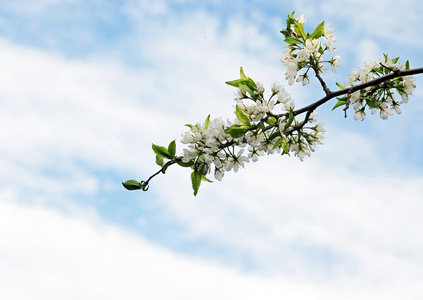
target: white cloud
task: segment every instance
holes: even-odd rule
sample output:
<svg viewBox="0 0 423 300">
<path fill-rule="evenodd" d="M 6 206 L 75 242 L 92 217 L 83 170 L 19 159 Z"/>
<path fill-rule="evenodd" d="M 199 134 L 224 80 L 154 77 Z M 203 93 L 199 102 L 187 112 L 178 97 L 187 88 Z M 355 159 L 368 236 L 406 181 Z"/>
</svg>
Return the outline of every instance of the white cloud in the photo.
<svg viewBox="0 0 423 300">
<path fill-rule="evenodd" d="M 65 4 L 79 2 L 76 0 L 39 0 L 36 2 L 31 2 L 23 0 L 17 0 L 17 1 L 2 3 L 2 9 L 14 13 L 24 14 L 26 15 L 35 16 L 46 13 L 49 8 L 53 6 L 57 6 L 59 4 Z"/>
<path fill-rule="evenodd" d="M 421 274 L 423 245 L 418 237 L 423 224 L 417 212 L 423 209 L 421 202 L 423 191 L 421 185 L 422 175 L 415 175 L 415 171 L 389 163 L 377 142 L 347 131 L 331 128 L 328 139 L 311 158 L 302 163 L 293 158 L 266 157 L 236 174 L 227 174 L 223 181 L 210 184 L 204 183 L 196 200 L 189 197 L 176 200 L 173 191 L 178 190 L 182 196 L 190 193 L 189 172 L 175 170 L 157 183 L 153 181 L 151 189 L 158 189 L 163 185 L 169 188 L 161 191 L 160 202 L 172 212 L 168 214 L 188 228 L 193 239 L 205 236 L 219 244 L 231 246 L 235 253 L 234 257 L 242 257 L 256 269 L 268 274 L 289 275 L 300 280 L 320 281 L 324 279 L 340 286 L 351 286 L 376 285 L 382 290 L 391 290 L 397 285 L 418 284 Z M 233 264 L 241 266 L 247 262 L 234 259 Z M 388 270 L 402 270 L 393 274 Z"/>
<path fill-rule="evenodd" d="M 420 286 L 412 282 L 400 286 L 392 285 L 389 290 L 371 288 L 367 286 L 352 289 L 329 286 L 324 283 L 316 284 L 293 280 L 288 277 L 283 278 L 269 278 L 243 274 L 231 269 L 219 267 L 172 253 L 166 250 L 150 244 L 140 237 L 105 224 L 99 221 L 86 221 L 84 217 L 65 216 L 55 210 L 38 207 L 21 206 L 11 201 L 1 200 L 0 205 L 0 233 L 2 237 L 0 251 L 0 277 L 3 287 L 0 292 L 1 299 L 81 299 L 85 298 L 118 299 L 138 299 L 142 298 L 155 299 L 255 299 L 259 298 L 272 299 L 288 298 L 293 299 L 354 299 L 374 299 L 380 297 L 386 299 L 394 299 L 401 296 L 410 299 L 421 292 Z"/>
<path fill-rule="evenodd" d="M 419 228 L 423 225 L 417 212 L 421 210 L 421 176 L 397 167 L 382 154 L 377 142 L 348 131 L 330 129 L 327 144 L 303 164 L 292 158 L 267 157 L 238 173 L 226 175 L 223 182 L 202 186 L 198 199 L 193 199 L 187 170 L 169 170 L 167 175 L 153 181 L 149 192 L 159 196 L 157 203 L 165 220 L 185 228 L 175 238 L 190 240 L 204 239 L 230 249 L 234 254 L 216 253 L 217 257 L 227 255 L 234 259 L 232 265 L 243 268 L 244 260 L 254 265 L 251 276 L 173 254 L 150 244 L 141 238 L 100 222 L 86 221 L 86 216 L 65 217 L 57 211 L 1 201 L 1 236 L 7 236 L 0 248 L 0 277 L 11 286 L 2 293 L 5 298 L 56 298 L 66 293 L 71 298 L 137 298 L 146 295 L 151 299 L 185 298 L 220 299 L 294 298 L 351 299 L 390 299 L 421 294 L 422 245 Z M 145 65 L 133 70 L 102 56 L 83 61 L 69 60 L 33 49 L 21 47 L 3 40 L 0 47 L 1 85 L 0 133 L 2 138 L 0 176 L 6 180 L 0 191 L 3 197 L 47 205 L 60 202 L 66 211 L 73 211 L 74 192 L 93 195 L 103 188 L 103 179 L 92 174 L 98 170 L 108 169 L 140 175 L 155 172 L 151 143 L 165 144 L 185 130 L 182 124 L 202 121 L 209 112 L 214 116 L 232 116 L 231 90 L 222 83 L 235 77 L 241 64 L 252 78 L 268 83 L 284 74 L 279 61 L 279 41 L 273 41 L 254 24 L 238 16 L 224 26 L 217 17 L 198 10 L 188 17 L 171 15 L 164 23 L 151 23 L 149 35 L 137 35 L 129 41 L 145 60 Z M 305 95 L 294 87 L 291 91 L 300 103 L 315 95 L 312 91 Z M 161 4 L 152 10 L 155 16 L 170 12 Z M 45 170 L 66 173 L 67 178 L 46 174 Z M 365 49 L 375 49 L 372 42 L 364 43 Z M 146 25 L 141 18 L 139 28 Z"/>
<path fill-rule="evenodd" d="M 412 38 L 418 29 L 414 25 L 419 22 L 419 11 L 422 9 L 421 2 L 413 0 L 402 2 L 400 6 L 396 1 L 391 0 L 387 1 L 376 1 L 355 0 L 351 1 L 324 1 L 320 7 L 321 12 L 329 16 L 340 20 L 348 18 L 350 30 L 356 36 L 362 35 L 363 33 L 385 38 L 393 42 L 406 43 L 421 43 L 416 39 Z"/>
</svg>

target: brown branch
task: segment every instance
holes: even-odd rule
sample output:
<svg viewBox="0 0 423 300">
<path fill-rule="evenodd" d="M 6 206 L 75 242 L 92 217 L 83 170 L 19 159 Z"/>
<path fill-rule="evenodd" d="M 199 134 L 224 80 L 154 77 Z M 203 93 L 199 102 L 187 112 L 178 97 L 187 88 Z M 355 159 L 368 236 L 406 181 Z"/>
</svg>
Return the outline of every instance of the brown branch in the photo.
<svg viewBox="0 0 423 300">
<path fill-rule="evenodd" d="M 141 181 L 140 183 L 142 187 L 142 188 L 145 192 L 148 188 L 148 185 L 151 179 L 152 179 L 156 176 L 161 173 L 163 173 L 163 170 L 165 170 L 170 166 L 180 161 L 182 161 L 182 159 L 176 157 L 175 159 L 170 162 L 166 167 L 166 165 L 162 167 L 162 168 L 152 175 L 145 181 Z"/>
<path fill-rule="evenodd" d="M 325 82 L 321 76 L 320 73 L 317 62 L 315 60 L 313 57 L 310 57 L 310 63 L 315 73 L 315 75 L 319 81 L 326 95 L 329 96 L 331 93 L 330 89 L 327 86 Z"/>
<path fill-rule="evenodd" d="M 347 94 L 348 96 L 348 102 L 346 108 L 348 107 L 350 95 L 354 92 L 371 86 L 375 87 L 369 92 L 373 93 L 384 86 L 384 85 L 388 80 L 400 77 L 423 73 L 423 68 L 417 68 L 403 71 L 395 70 L 394 72 L 370 81 L 347 88 L 333 92 L 329 90 L 321 76 L 320 76 L 316 62 L 311 57 L 310 61 L 314 71 L 326 94 L 326 96 L 315 102 L 298 110 L 292 111 L 292 115 L 296 116 L 305 112 L 306 114 L 304 121 L 290 129 L 287 133 L 289 135 L 296 131 L 298 131 L 302 129 L 308 121 L 311 114 L 316 108 L 324 104 L 330 100 L 336 97 Z M 181 157 L 175 157 L 161 168 L 161 169 L 152 175 L 145 181 L 141 181 L 142 190 L 147 191 L 150 180 L 159 174 L 164 172 L 170 166 L 183 160 Z M 278 122 L 281 117 L 287 118 L 290 112 L 276 115 L 270 113 L 260 121 L 265 122 L 270 116 L 275 118 L 278 120 L 273 124 L 271 124 L 262 131 L 264 132 L 278 126 Z M 233 145 L 233 140 L 224 145 L 221 145 L 219 148 L 223 149 Z M 251 129 L 257 129 L 257 127 Z"/>
<path fill-rule="evenodd" d="M 374 86 L 387 81 L 391 79 L 423 73 L 423 68 L 416 68 L 414 69 L 410 69 L 388 74 L 367 82 L 360 84 L 347 88 L 333 92 L 331 92 L 324 97 L 317 101 L 309 105 L 297 110 L 293 111 L 294 116 L 301 114 L 310 110 L 314 110 L 318 107 L 332 99 L 343 95 L 367 88 L 367 87 Z M 283 115 L 282 113 L 279 117 Z"/>
</svg>

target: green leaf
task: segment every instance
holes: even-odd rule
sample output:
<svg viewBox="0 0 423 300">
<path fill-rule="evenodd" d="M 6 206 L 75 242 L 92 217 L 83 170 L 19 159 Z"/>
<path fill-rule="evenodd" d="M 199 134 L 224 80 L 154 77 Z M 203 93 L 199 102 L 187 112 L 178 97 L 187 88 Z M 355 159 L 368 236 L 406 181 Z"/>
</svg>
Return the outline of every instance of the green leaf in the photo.
<svg viewBox="0 0 423 300">
<path fill-rule="evenodd" d="M 321 37 L 323 33 L 324 29 L 324 20 L 323 22 L 319 24 L 313 32 L 308 38 L 313 39 L 317 39 Z"/>
<path fill-rule="evenodd" d="M 185 124 L 185 126 L 189 127 L 192 131 L 193 125 L 189 124 L 188 124 Z"/>
<path fill-rule="evenodd" d="M 253 91 L 248 85 L 241 82 L 238 85 L 238 86 L 242 91 L 247 92 L 251 95 L 254 95 L 254 92 Z"/>
<path fill-rule="evenodd" d="M 280 33 L 282 33 L 284 36 L 286 38 L 291 36 L 291 34 L 290 30 L 281 30 Z"/>
<path fill-rule="evenodd" d="M 202 175 L 201 180 L 204 181 L 211 183 L 214 181 L 209 180 L 206 176 Z"/>
<path fill-rule="evenodd" d="M 127 180 L 126 182 L 122 182 L 122 185 L 128 190 L 137 190 L 142 189 L 142 187 L 141 183 L 135 180 Z"/>
<path fill-rule="evenodd" d="M 239 121 L 243 124 L 247 125 L 251 125 L 250 121 L 247 115 L 246 116 L 242 110 L 242 108 L 241 110 L 237 104 L 236 107 L 236 115 Z"/>
<path fill-rule="evenodd" d="M 174 139 L 169 145 L 168 147 L 168 151 L 169 155 L 173 158 L 175 156 L 176 152 L 176 143 Z"/>
<path fill-rule="evenodd" d="M 284 131 L 285 132 L 290 127 L 294 120 L 295 119 L 293 113 L 291 113 L 290 111 L 289 116 L 287 124 L 285 124 Z"/>
<path fill-rule="evenodd" d="M 178 161 L 177 164 L 183 167 L 190 167 L 194 165 L 194 161 L 192 160 L 186 163 L 182 161 Z"/>
<path fill-rule="evenodd" d="M 276 118 L 272 117 L 269 117 L 267 121 L 267 123 L 271 125 L 275 123 L 276 122 Z"/>
<path fill-rule="evenodd" d="M 202 175 L 204 175 L 208 174 L 209 168 L 209 167 L 207 163 L 200 163 L 195 166 L 195 167 L 198 172 Z"/>
<path fill-rule="evenodd" d="M 380 68 L 382 67 L 376 67 L 371 70 L 375 73 L 378 73 L 383 74 L 384 72 L 384 71 L 388 70 L 389 73 L 389 70 L 387 69 L 382 68 L 384 67 Z"/>
<path fill-rule="evenodd" d="M 229 134 L 233 138 L 238 138 L 244 135 L 251 127 L 246 125 L 243 125 L 236 124 L 232 125 L 226 129 L 225 128 L 225 132 Z"/>
<path fill-rule="evenodd" d="M 340 84 L 337 82 L 336 81 L 336 84 L 341 90 L 344 89 L 346 88 Z"/>
<path fill-rule="evenodd" d="M 160 166 L 162 166 L 164 162 L 162 157 L 158 155 L 156 155 L 156 164 Z"/>
<path fill-rule="evenodd" d="M 297 39 L 290 37 L 286 37 L 284 41 L 285 42 L 289 44 L 302 44 L 305 43 Z"/>
<path fill-rule="evenodd" d="M 201 184 L 202 178 L 202 176 L 198 171 L 194 170 L 191 174 L 192 187 L 194 192 L 194 196 L 196 196 L 198 192 L 199 188 Z"/>
<path fill-rule="evenodd" d="M 295 20 L 295 24 L 294 28 L 295 32 L 299 35 L 305 40 L 307 39 L 307 37 L 305 33 L 304 26 L 303 24 Z"/>
<path fill-rule="evenodd" d="M 276 138 L 281 136 L 281 133 L 279 131 L 275 131 L 275 132 L 271 134 L 268 138 L 268 140 L 272 140 Z"/>
<path fill-rule="evenodd" d="M 250 88 L 255 89 L 257 88 L 257 86 L 255 82 L 250 78 L 249 77 L 246 83 Z"/>
<path fill-rule="evenodd" d="M 263 122 L 259 122 L 257 125 L 257 127 L 263 130 L 264 132 L 266 129 L 266 128 Z"/>
<path fill-rule="evenodd" d="M 277 137 L 277 141 L 275 143 L 273 147 L 273 151 L 274 150 L 280 147 L 282 138 L 281 137 L 280 133 L 279 132 L 279 137 Z"/>
<path fill-rule="evenodd" d="M 240 69 L 240 76 L 242 80 L 247 80 L 248 79 L 246 75 L 245 76 L 244 71 L 242 67 Z"/>
<path fill-rule="evenodd" d="M 347 104 L 348 101 L 346 100 L 338 100 L 338 101 L 334 107 L 333 106 L 332 111 L 336 109 L 336 108 Z"/>
<path fill-rule="evenodd" d="M 287 19 L 286 21 L 288 30 L 289 28 L 290 30 L 290 25 L 295 23 L 295 19 L 294 17 L 295 11 L 293 11 L 289 16 L 288 14 Z"/>
<path fill-rule="evenodd" d="M 410 69 L 410 65 L 408 59 L 405 64 L 406 71 L 407 70 L 409 70 Z"/>
<path fill-rule="evenodd" d="M 256 83 L 250 78 L 245 78 L 247 79 L 239 79 L 225 82 L 226 84 L 239 88 L 244 92 L 246 92 L 250 93 L 250 95 L 254 97 L 254 91 L 257 87 Z"/>
<path fill-rule="evenodd" d="M 289 154 L 289 151 L 286 140 L 282 138 L 281 141 L 281 146 L 283 150 L 281 154 L 281 155 L 288 154 Z"/>
<path fill-rule="evenodd" d="M 377 106 L 374 100 L 367 99 L 366 101 L 367 105 L 371 108 L 378 108 L 378 104 Z"/>
<path fill-rule="evenodd" d="M 245 82 L 245 80 L 239 79 L 236 80 L 224 82 L 227 84 L 233 86 L 237 88 L 239 87 L 239 83 Z"/>
<path fill-rule="evenodd" d="M 210 116 L 209 114 L 205 121 L 204 129 L 207 129 L 211 122 L 210 121 Z"/>
<path fill-rule="evenodd" d="M 173 158 L 169 155 L 168 149 L 167 149 L 164 147 L 153 144 L 152 143 L 152 148 L 155 154 L 160 156 L 164 158 L 169 158 L 169 159 Z"/>
<path fill-rule="evenodd" d="M 281 31 L 282 34 L 286 37 L 290 37 L 292 35 L 291 28 L 291 24 L 295 24 L 294 13 L 296 12 L 294 12 L 287 16 L 286 23 L 286 29 Z"/>
</svg>

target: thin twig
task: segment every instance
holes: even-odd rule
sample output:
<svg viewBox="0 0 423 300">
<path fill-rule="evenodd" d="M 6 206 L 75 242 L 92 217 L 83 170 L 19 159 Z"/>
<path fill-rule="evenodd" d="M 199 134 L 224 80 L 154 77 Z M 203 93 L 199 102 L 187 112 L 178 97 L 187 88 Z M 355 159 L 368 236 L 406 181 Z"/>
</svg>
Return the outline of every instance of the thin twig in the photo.
<svg viewBox="0 0 423 300">
<path fill-rule="evenodd" d="M 313 57 L 310 57 L 310 63 L 315 73 L 315 75 L 319 81 L 326 95 L 329 96 L 331 93 L 330 89 L 327 86 L 325 82 L 321 76 L 320 73 L 317 62 L 315 60 Z"/>
</svg>

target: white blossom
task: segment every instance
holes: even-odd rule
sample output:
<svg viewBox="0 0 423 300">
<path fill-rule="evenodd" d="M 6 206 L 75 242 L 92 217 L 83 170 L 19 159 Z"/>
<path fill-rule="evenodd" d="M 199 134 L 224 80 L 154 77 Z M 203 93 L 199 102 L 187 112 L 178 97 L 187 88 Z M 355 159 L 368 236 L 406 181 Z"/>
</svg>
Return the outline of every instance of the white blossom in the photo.
<svg viewBox="0 0 423 300">
<path fill-rule="evenodd" d="M 334 57 L 331 61 L 331 67 L 333 72 L 336 73 L 337 73 L 337 69 L 340 65 L 341 67 L 341 57 L 338 55 Z"/>
<path fill-rule="evenodd" d="M 408 102 L 408 98 L 413 92 L 415 87 L 412 76 L 405 76 L 398 79 L 393 79 L 391 82 L 395 87 L 401 97 L 402 101 L 398 103 L 395 99 L 395 95 L 389 86 L 385 88 L 382 86 L 375 90 L 373 86 L 364 89 L 364 93 L 357 91 L 353 93 L 349 96 L 350 103 L 352 104 L 355 111 L 354 120 L 364 120 L 365 116 L 365 108 L 368 107 L 373 115 L 378 111 L 380 116 L 384 120 L 393 115 L 394 111 L 401 115 L 400 104 Z M 380 76 L 386 75 L 386 68 L 390 71 L 401 70 L 405 70 L 405 65 L 398 62 L 398 58 L 395 59 L 384 56 L 384 58 L 376 60 L 367 60 L 359 70 L 353 69 L 347 80 L 347 87 L 352 87 L 352 86 L 370 81 Z"/>
<path fill-rule="evenodd" d="M 330 25 L 329 23 L 328 25 L 324 27 L 323 34 L 324 39 L 325 37 L 325 45 L 328 49 L 331 53 L 332 52 L 335 50 L 334 46 L 336 42 L 335 36 L 334 34 L 334 30 L 329 27 Z"/>
<path fill-rule="evenodd" d="M 320 40 L 316 39 L 307 39 L 305 42 L 305 48 L 310 53 L 314 53 L 318 51 L 319 51 L 320 47 Z"/>
</svg>

